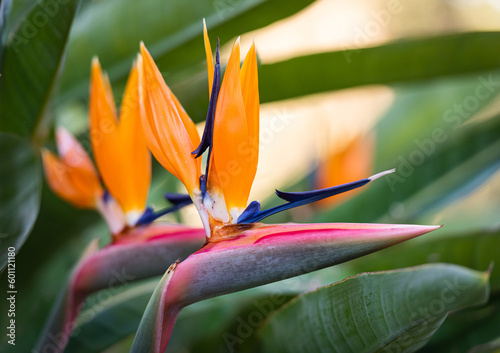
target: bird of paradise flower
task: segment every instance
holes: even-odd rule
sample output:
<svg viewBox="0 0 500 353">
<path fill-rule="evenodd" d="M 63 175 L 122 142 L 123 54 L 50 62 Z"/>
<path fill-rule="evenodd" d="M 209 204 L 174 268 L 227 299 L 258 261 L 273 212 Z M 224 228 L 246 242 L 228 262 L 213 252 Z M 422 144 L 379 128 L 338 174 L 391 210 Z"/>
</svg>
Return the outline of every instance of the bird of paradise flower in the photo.
<svg viewBox="0 0 500 353">
<path fill-rule="evenodd" d="M 205 24 L 204 35 L 210 91 L 207 119 L 201 140 L 194 124 L 164 80 L 145 46 L 141 42 L 141 54 L 138 58 L 140 95 L 143 127 L 149 148 L 158 161 L 184 184 L 200 215 L 206 234 L 205 245 L 182 262 L 175 262 L 165 274 L 150 300 L 134 341 L 132 352 L 162 352 L 166 349 L 176 318 L 183 307 L 204 299 L 250 288 L 316 270 L 352 259 L 434 230 L 437 226 L 332 223 L 326 224 L 264 224 L 259 221 L 273 214 L 358 188 L 392 171 L 385 171 L 364 179 L 320 190 L 291 193 L 276 191 L 277 196 L 287 202 L 279 206 L 262 211 L 258 201 L 248 202 L 250 190 L 257 170 L 259 141 L 259 100 L 256 50 L 253 43 L 240 68 L 240 39 L 234 43 L 222 81 L 218 42 L 214 62 Z M 207 163 L 203 173 L 201 157 L 206 151 Z"/>
</svg>

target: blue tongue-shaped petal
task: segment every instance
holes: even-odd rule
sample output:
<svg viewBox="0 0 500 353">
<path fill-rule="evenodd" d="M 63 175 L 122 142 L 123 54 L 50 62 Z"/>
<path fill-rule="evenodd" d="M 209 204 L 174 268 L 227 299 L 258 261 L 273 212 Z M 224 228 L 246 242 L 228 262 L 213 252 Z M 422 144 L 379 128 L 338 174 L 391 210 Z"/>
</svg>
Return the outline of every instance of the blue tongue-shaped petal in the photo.
<svg viewBox="0 0 500 353">
<path fill-rule="evenodd" d="M 260 212 L 261 204 L 257 201 L 252 201 L 238 218 L 237 223 L 250 223 L 252 222 L 241 221 L 244 220 L 251 219 L 252 217 Z"/>
<path fill-rule="evenodd" d="M 135 225 L 138 226 L 143 225 L 151 223 L 158 218 L 169 213 L 176 211 L 192 203 L 192 200 L 189 195 L 181 194 L 167 193 L 163 196 L 173 205 L 168 207 L 161 210 L 155 212 L 151 207 L 147 207 L 145 211 Z"/>
<path fill-rule="evenodd" d="M 286 203 L 266 210 L 260 211 L 260 204 L 256 201 L 252 202 L 238 218 L 237 223 L 254 223 L 279 212 L 324 199 L 338 194 L 358 188 L 365 185 L 369 182 L 387 174 L 394 172 L 396 170 L 392 169 L 387 171 L 382 172 L 365 179 L 328 188 L 318 190 L 303 192 L 283 192 L 276 190 L 277 196 L 288 202 Z"/>
</svg>

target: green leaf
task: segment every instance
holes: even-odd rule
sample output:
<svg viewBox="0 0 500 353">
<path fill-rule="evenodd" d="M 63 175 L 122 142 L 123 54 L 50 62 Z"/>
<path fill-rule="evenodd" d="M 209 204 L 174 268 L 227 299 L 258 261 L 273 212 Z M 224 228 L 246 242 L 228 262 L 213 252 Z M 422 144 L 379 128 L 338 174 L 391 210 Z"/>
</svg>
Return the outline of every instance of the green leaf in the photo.
<svg viewBox="0 0 500 353">
<path fill-rule="evenodd" d="M 18 0 L 14 1 L 10 1 L 12 4 L 6 29 L 8 32 L 12 32 L 15 27 L 16 29 L 26 16 L 37 0 Z"/>
<path fill-rule="evenodd" d="M 500 327 L 500 301 L 494 300 L 486 306 L 481 307 L 474 310 L 467 310 L 451 313 L 443 325 L 436 333 L 424 348 L 421 353 L 432 352 L 448 353 L 469 352 L 474 347 L 483 345 L 487 347 L 491 341 L 495 340 L 498 336 L 498 327 Z"/>
<path fill-rule="evenodd" d="M 198 303 L 186 308 L 180 315 L 173 332 L 167 352 L 189 351 L 193 353 L 216 352 L 240 352 L 246 348 L 245 343 L 251 343 L 250 340 L 242 340 L 237 337 L 242 334 L 247 337 L 261 325 L 267 316 L 290 300 L 296 295 L 284 292 L 265 293 L 259 295 L 257 291 L 232 294 L 226 297 L 214 298 Z"/>
<path fill-rule="evenodd" d="M 108 72 L 112 82 L 123 86 L 133 61 L 138 53 L 140 41 L 144 41 L 164 75 L 168 76 L 187 68 L 190 72 L 194 66 L 203 71 L 206 83 L 206 66 L 201 65 L 205 57 L 202 32 L 202 19 L 206 18 L 208 28 L 214 44 L 217 35 L 221 36 L 222 44 L 241 34 L 270 24 L 293 14 L 310 4 L 313 0 L 291 0 L 284 7 L 281 1 L 273 0 L 220 0 L 210 1 L 188 0 L 161 1 L 157 0 L 145 0 L 138 2 L 134 0 L 109 0 L 104 2 L 95 2 L 83 9 L 77 20 L 71 37 L 68 54 L 68 64 L 64 71 L 62 87 L 63 99 L 86 96 L 88 91 L 90 63 L 92 56 L 97 55 L 103 67 Z M 208 100 L 207 83 L 200 92 L 206 106 Z M 171 77 L 167 77 L 167 83 L 172 84 Z"/>
<path fill-rule="evenodd" d="M 453 265 L 437 264 L 384 272 L 360 274 L 296 298 L 272 315 L 258 334 L 263 341 L 264 351 L 273 352 L 361 352 L 414 352 L 424 345 L 443 322 L 450 311 L 487 302 L 489 290 L 487 273 L 482 273 Z"/>
<path fill-rule="evenodd" d="M 23 340 L 16 340 L 16 346 L 12 347 L 4 340 L 0 340 L 0 351 L 9 351 L 22 353 L 30 351 L 34 348 L 41 331 L 49 316 L 56 297 L 65 284 L 82 251 L 90 241 L 100 234 L 105 242 L 109 241 L 109 235 L 104 222 L 99 223 L 100 227 L 92 226 L 97 217 L 89 211 L 74 210 L 62 201 L 58 199 L 45 188 L 42 193 L 42 206 L 36 223 L 28 241 L 24 245 L 16 257 L 16 285 L 18 292 L 16 296 L 16 306 L 24 309 L 16 311 L 16 333 L 23 336 Z M 54 205 L 62 213 L 54 214 L 49 213 L 51 198 L 59 203 Z M 0 286 L 7 288 L 7 276 L 0 276 Z M 9 305 L 0 301 L 0 312 L 7 312 Z M 79 220 L 68 215 L 79 213 L 83 217 Z M 37 293 L 38 300 L 33 300 L 33 293 Z"/>
<path fill-rule="evenodd" d="M 428 38 L 410 39 L 402 40 L 374 48 L 355 49 L 317 54 L 293 58 L 286 61 L 261 66 L 259 73 L 259 82 L 261 102 L 268 102 L 298 97 L 310 94 L 370 84 L 388 84 L 409 82 L 446 76 L 497 69 L 500 67 L 500 59 L 495 50 L 500 43 L 500 32 L 465 33 L 439 36 Z"/>
<path fill-rule="evenodd" d="M 29 143 L 14 135 L 0 133 L 0 151 L 2 151 L 2 161 L 0 165 L 0 266 L 1 270 L 6 266 L 9 249 L 14 248 L 17 253 L 27 238 L 37 218 L 40 205 L 42 179 L 38 154 Z"/>
<path fill-rule="evenodd" d="M 425 170 L 425 164 L 416 164 L 408 162 L 415 159 L 414 153 L 424 153 L 425 159 L 448 142 L 449 138 L 467 128 L 461 128 L 460 123 L 465 123 L 477 114 L 482 114 L 482 109 L 499 96 L 496 90 L 476 101 L 477 105 L 472 109 L 466 109 L 466 116 L 455 116 L 454 105 L 460 104 L 474 96 L 481 79 L 488 80 L 488 74 L 468 75 L 464 77 L 451 77 L 400 86 L 395 89 L 395 101 L 375 127 L 376 140 L 374 173 L 397 167 L 397 174 L 413 172 L 410 168 L 419 169 L 424 180 L 410 176 L 401 183 L 395 183 L 395 193 L 391 188 L 387 179 L 382 179 L 368 186 L 354 198 L 330 210 L 324 210 L 322 215 L 317 214 L 313 221 L 328 221 L 379 222 L 384 214 L 390 213 L 392 217 L 391 221 L 419 223 L 425 224 L 425 222 L 418 222 L 405 212 L 405 196 L 397 193 L 403 184 L 407 191 L 417 189 L 413 182 L 419 185 L 431 185 L 435 176 L 439 178 L 441 174 Z M 290 186 L 286 191 L 314 190 L 315 185 L 311 185 L 311 178 L 306 177 L 297 185 Z M 270 222 L 281 223 L 292 221 L 290 213 L 285 212 L 268 218 Z M 279 204 L 278 198 L 272 196 L 265 208 Z M 376 193 L 376 202 L 383 202 L 383 207 L 373 207 L 373 198 Z M 496 71 L 492 76 L 495 82 L 500 82 L 500 72 Z M 428 140 L 434 143 L 429 152 Z M 419 145 L 423 145 L 427 149 L 423 152 Z M 444 131 L 444 137 L 435 134 Z M 454 162 L 452 157 L 447 164 Z M 455 159 L 457 163 L 463 162 Z M 436 195 L 440 193 L 438 188 Z M 371 191 L 376 188 L 377 192 Z M 434 139 L 440 137 L 439 141 Z"/>
<path fill-rule="evenodd" d="M 394 90 L 396 95 L 394 102 L 376 126 L 377 142 L 375 156 L 377 170 L 390 165 L 394 167 L 400 162 L 403 156 L 407 161 L 414 150 L 422 150 L 426 155 L 433 152 L 425 142 L 429 139 L 434 140 L 435 148 L 441 148 L 443 142 L 446 142 L 446 137 L 453 135 L 463 129 L 468 120 L 479 114 L 493 101 L 499 98 L 500 88 L 500 70 L 492 72 L 486 72 L 457 77 L 448 77 L 404 86 L 400 85 L 396 86 Z M 445 135 L 440 140 L 438 132 L 444 129 Z M 427 147 L 423 150 L 420 146 Z M 417 156 L 412 156 L 412 161 Z"/>
<path fill-rule="evenodd" d="M 5 43 L 6 43 L 7 24 L 9 16 L 11 12 L 12 2 L 12 0 L 5 0 L 0 3 L 0 67 L 2 67 L 2 61 Z"/>
<path fill-rule="evenodd" d="M 44 138 L 47 133 L 50 103 L 64 57 L 66 45 L 72 23 L 80 1 L 76 0 L 71 0 L 60 2 L 49 0 L 40 0 L 35 3 L 26 16 L 13 31 L 7 34 L 8 38 L 2 61 L 2 78 L 0 82 L 0 114 L 3 118 L 0 122 L 0 131 L 9 132 L 24 136 L 32 137 L 38 141 Z"/>
</svg>

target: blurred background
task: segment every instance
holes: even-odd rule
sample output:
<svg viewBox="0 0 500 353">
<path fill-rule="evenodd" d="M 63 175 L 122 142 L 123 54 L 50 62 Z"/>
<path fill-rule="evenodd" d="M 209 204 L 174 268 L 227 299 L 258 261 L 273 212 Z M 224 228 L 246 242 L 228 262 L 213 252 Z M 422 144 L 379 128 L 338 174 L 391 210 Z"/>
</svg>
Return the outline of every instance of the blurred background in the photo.
<svg viewBox="0 0 500 353">
<path fill-rule="evenodd" d="M 53 97 L 43 145 L 54 148 L 53 126 L 63 125 L 76 135 L 91 154 L 88 132 L 88 89 L 91 57 L 97 56 L 108 73 L 119 105 L 127 74 L 143 40 L 154 57 L 166 81 L 202 131 L 208 103 L 208 94 L 201 21 L 205 18 L 213 47 L 218 36 L 222 43 L 221 62 L 226 63 L 233 41 L 240 35 L 244 54 L 255 40 L 258 55 L 261 102 L 261 139 L 259 167 L 250 200 L 259 200 L 266 208 L 280 203 L 273 190 L 302 191 L 357 180 L 394 167 L 397 172 L 337 200 L 310 205 L 273 216 L 264 222 L 367 222 L 445 224 L 439 231 L 362 259 L 294 279 L 197 304 L 183 312 L 167 352 L 194 352 L 211 347 L 212 351 L 227 351 L 217 331 L 227 329 L 217 326 L 205 333 L 192 333 L 187 319 L 197 316 L 201 330 L 211 326 L 219 315 L 227 325 L 235 324 L 219 310 L 222 304 L 243 302 L 268 291 L 303 292 L 363 271 L 373 271 L 439 261 L 458 263 L 484 271 L 499 252 L 500 195 L 500 0 L 327 0 L 311 1 L 215 0 L 211 1 L 151 0 L 83 0 L 73 23 L 58 85 Z M 17 257 L 19 289 L 19 337 L 24 337 L 16 351 L 24 352 L 36 338 L 53 301 L 84 246 L 95 237 L 110 241 L 105 225 L 94 212 L 78 210 L 58 199 L 43 183 L 39 214 L 30 237 Z M 115 293 L 117 298 L 90 301 L 89 308 L 98 314 L 81 324 L 81 333 L 73 337 L 67 352 L 126 352 L 136 326 L 157 279 Z M 492 303 L 489 311 L 473 314 L 466 326 L 460 316 L 439 331 L 427 351 L 446 352 L 465 352 L 471 347 L 495 336 L 500 323 L 499 303 L 500 277 L 494 268 L 492 280 Z M 149 204 L 156 209 L 166 206 L 163 193 L 183 191 L 180 184 L 155 162 Z M 4 30 L 7 35 L 22 25 L 24 16 L 37 0 L 17 0 L 12 3 L 12 14 Z M 196 209 L 188 207 L 179 213 L 161 220 L 201 225 Z M 119 333 L 112 328 L 119 309 L 128 313 L 128 327 Z M 115 339 L 95 338 L 95 327 Z M 208 343 L 199 337 L 212 334 L 216 338 Z"/>
</svg>

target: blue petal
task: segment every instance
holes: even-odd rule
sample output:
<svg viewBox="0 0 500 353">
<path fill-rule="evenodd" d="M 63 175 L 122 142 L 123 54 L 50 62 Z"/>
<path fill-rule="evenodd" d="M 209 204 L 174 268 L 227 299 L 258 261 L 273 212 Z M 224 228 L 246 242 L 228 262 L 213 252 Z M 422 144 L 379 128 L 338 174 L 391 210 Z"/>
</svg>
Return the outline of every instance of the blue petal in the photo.
<svg viewBox="0 0 500 353">
<path fill-rule="evenodd" d="M 147 207 L 146 209 L 139 219 L 136 223 L 136 226 L 143 225 L 153 222 L 157 217 L 155 217 L 155 213 L 151 207 Z"/>
<path fill-rule="evenodd" d="M 187 205 L 191 203 L 192 203 L 191 197 L 189 195 L 185 194 L 169 193 L 165 193 L 167 194 L 164 194 L 165 199 L 174 205 L 183 204 Z"/>
<path fill-rule="evenodd" d="M 254 223 L 279 212 L 300 206 L 317 201 L 348 191 L 358 188 L 365 185 L 373 179 L 369 178 L 328 188 L 318 190 L 303 192 L 283 192 L 276 190 L 277 196 L 289 202 L 263 211 L 253 211 L 255 206 L 251 203 L 238 219 L 238 223 Z M 249 209 L 252 205 L 253 209 Z"/>
<path fill-rule="evenodd" d="M 246 219 L 250 218 L 260 211 L 261 206 L 259 202 L 257 201 L 252 201 L 238 218 L 237 223 L 248 223 L 243 221 Z"/>
<path fill-rule="evenodd" d="M 158 218 L 166 214 L 171 213 L 180 209 L 192 203 L 192 199 L 188 196 L 190 195 L 180 194 L 166 193 L 165 198 L 174 205 L 155 212 L 151 207 L 146 208 L 145 212 L 144 212 L 136 223 L 136 226 L 145 225 L 151 223 Z"/>
<path fill-rule="evenodd" d="M 277 190 L 276 191 L 277 196 L 282 199 L 289 202 L 294 202 L 307 201 L 307 203 L 316 201 L 339 194 L 362 186 L 368 183 L 371 180 L 367 178 L 361 180 L 332 187 L 317 190 L 302 192 L 284 192 Z"/>
<path fill-rule="evenodd" d="M 105 189 L 104 192 L 103 196 L 101 197 L 103 197 L 103 201 L 106 203 L 108 203 L 111 199 L 111 195 L 108 190 Z"/>
<path fill-rule="evenodd" d="M 205 127 L 203 135 L 200 144 L 196 150 L 191 153 L 196 154 L 196 158 L 200 157 L 208 148 L 212 146 L 213 134 L 214 121 L 216 106 L 220 88 L 221 82 L 220 57 L 219 50 L 219 39 L 217 40 L 216 57 L 216 61 L 212 88 L 207 115 Z"/>
</svg>

